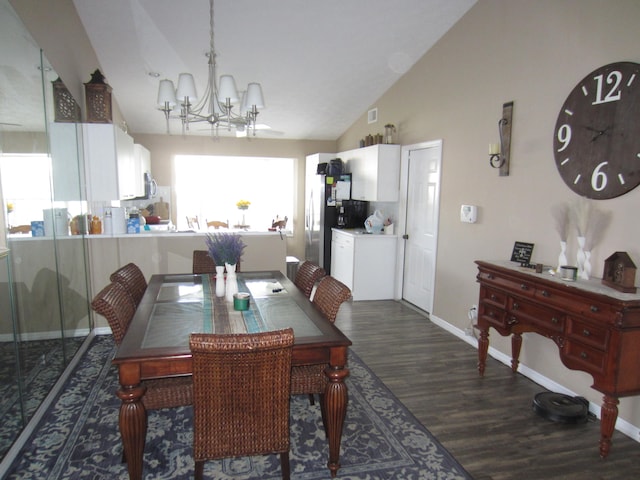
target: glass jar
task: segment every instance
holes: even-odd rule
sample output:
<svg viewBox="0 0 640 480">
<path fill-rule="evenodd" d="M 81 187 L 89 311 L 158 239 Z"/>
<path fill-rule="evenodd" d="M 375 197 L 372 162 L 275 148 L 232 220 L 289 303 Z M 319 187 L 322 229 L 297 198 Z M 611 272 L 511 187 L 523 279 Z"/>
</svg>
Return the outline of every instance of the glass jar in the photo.
<svg viewBox="0 0 640 480">
<path fill-rule="evenodd" d="M 387 144 L 394 144 L 395 142 L 395 134 L 396 130 L 394 125 L 392 124 L 385 125 L 384 143 Z"/>
</svg>

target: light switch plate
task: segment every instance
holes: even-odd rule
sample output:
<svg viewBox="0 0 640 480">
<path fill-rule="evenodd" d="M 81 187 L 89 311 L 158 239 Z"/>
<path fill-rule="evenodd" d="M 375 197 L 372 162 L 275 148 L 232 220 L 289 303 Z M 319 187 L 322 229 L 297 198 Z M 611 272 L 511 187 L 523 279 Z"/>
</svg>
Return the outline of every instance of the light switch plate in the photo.
<svg viewBox="0 0 640 480">
<path fill-rule="evenodd" d="M 460 212 L 460 221 L 464 223 L 476 223 L 477 219 L 477 206 L 473 205 L 462 205 Z"/>
</svg>

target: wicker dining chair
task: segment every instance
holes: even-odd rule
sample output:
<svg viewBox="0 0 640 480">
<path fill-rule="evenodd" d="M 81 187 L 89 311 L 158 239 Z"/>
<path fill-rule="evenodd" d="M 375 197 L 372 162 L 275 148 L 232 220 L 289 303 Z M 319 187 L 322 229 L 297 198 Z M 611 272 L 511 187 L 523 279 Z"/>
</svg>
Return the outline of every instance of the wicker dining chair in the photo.
<svg viewBox="0 0 640 480">
<path fill-rule="evenodd" d="M 327 320 L 334 324 L 340 305 L 351 298 L 351 290 L 343 283 L 331 276 L 324 276 L 320 281 L 316 289 L 312 302 L 320 311 Z"/>
<path fill-rule="evenodd" d="M 147 282 L 140 268 L 135 263 L 129 263 L 111 274 L 110 279 L 111 282 L 116 282 L 124 286 L 126 290 L 132 298 L 136 308 L 139 304 L 147 288 Z"/>
<path fill-rule="evenodd" d="M 304 293 L 307 298 L 310 298 L 313 288 L 318 281 L 326 275 L 326 271 L 322 267 L 310 261 L 304 261 L 298 268 L 294 281 L 294 284 Z"/>
<path fill-rule="evenodd" d="M 216 265 L 214 260 L 212 259 L 207 250 L 194 250 L 192 260 L 192 274 L 211 274 L 215 273 L 215 269 Z"/>
<path fill-rule="evenodd" d="M 320 281 L 313 298 L 312 302 L 320 311 L 325 318 L 332 323 L 334 323 L 341 304 L 351 298 L 351 290 L 341 282 L 331 276 L 325 276 Z M 309 365 L 301 365 L 292 367 L 292 372 L 291 389 L 292 395 L 303 394 L 309 394 L 310 404 L 314 404 L 314 394 L 324 394 L 326 384 L 328 380 L 324 372 L 327 364 L 313 364 Z"/>
<path fill-rule="evenodd" d="M 125 288 L 119 282 L 112 282 L 101 290 L 94 298 L 91 303 L 92 310 L 105 317 L 111 327 L 116 345 L 120 345 L 136 309 L 132 298 Z M 188 377 L 165 378 L 143 381 L 142 383 L 147 389 L 145 395 L 141 398 L 146 409 L 153 409 L 170 408 L 192 404 L 192 378 Z"/>
<path fill-rule="evenodd" d="M 290 413 L 290 383 L 291 357 L 294 340 L 293 329 L 289 328 L 284 330 L 246 334 L 206 334 L 194 333 L 190 335 L 193 369 L 194 412 L 193 453 L 195 464 L 195 480 L 202 479 L 205 460 L 279 453 L 283 479 L 290 479 L 289 455 L 290 443 L 289 417 Z"/>
<path fill-rule="evenodd" d="M 192 260 L 192 274 L 212 274 L 216 273 L 216 266 L 215 262 L 209 255 L 208 250 L 194 250 Z M 236 264 L 236 272 L 240 272 L 240 260 Z"/>
</svg>

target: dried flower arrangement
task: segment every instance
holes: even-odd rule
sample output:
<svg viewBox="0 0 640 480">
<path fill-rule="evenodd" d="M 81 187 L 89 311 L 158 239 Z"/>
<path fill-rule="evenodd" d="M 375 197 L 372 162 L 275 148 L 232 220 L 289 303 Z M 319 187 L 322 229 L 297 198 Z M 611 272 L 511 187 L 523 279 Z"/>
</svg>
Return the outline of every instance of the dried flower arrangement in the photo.
<svg viewBox="0 0 640 480">
<path fill-rule="evenodd" d="M 209 254 L 214 261 L 216 265 L 221 266 L 228 264 L 233 265 L 238 263 L 242 256 L 246 245 L 242 240 L 240 235 L 229 233 L 208 233 L 205 240 Z"/>
<path fill-rule="evenodd" d="M 552 208 L 552 215 L 554 219 L 555 224 L 555 228 L 560 237 L 561 242 L 566 242 L 567 240 L 570 222 L 569 213 L 569 208 L 567 204 L 563 203 L 564 204 L 554 205 Z"/>
</svg>

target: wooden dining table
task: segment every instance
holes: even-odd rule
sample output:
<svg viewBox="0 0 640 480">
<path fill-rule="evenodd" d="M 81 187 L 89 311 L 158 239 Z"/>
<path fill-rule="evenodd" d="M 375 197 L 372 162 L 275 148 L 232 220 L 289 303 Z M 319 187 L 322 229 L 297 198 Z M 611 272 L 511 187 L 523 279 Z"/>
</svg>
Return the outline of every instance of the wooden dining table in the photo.
<svg viewBox="0 0 640 480">
<path fill-rule="evenodd" d="M 344 381 L 349 373 L 347 366 L 348 347 L 353 343 L 334 325 L 323 317 L 308 298 L 288 279 L 279 271 L 237 273 L 238 291 L 250 293 L 249 309 L 245 311 L 234 311 L 233 303 L 215 295 L 215 275 L 170 274 L 154 274 L 113 360 L 118 369 L 120 387 L 117 394 L 121 401 L 119 424 L 130 480 L 141 480 L 143 472 L 143 456 L 147 426 L 147 415 L 142 400 L 145 393 L 144 380 L 192 375 L 192 358 L 188 342 L 190 333 L 248 333 L 293 327 L 295 338 L 292 356 L 292 365 L 326 364 L 325 374 L 329 377 L 324 396 L 325 426 L 329 449 L 328 467 L 333 478 L 340 467 L 339 458 L 340 444 L 348 400 L 347 386 Z"/>
</svg>

